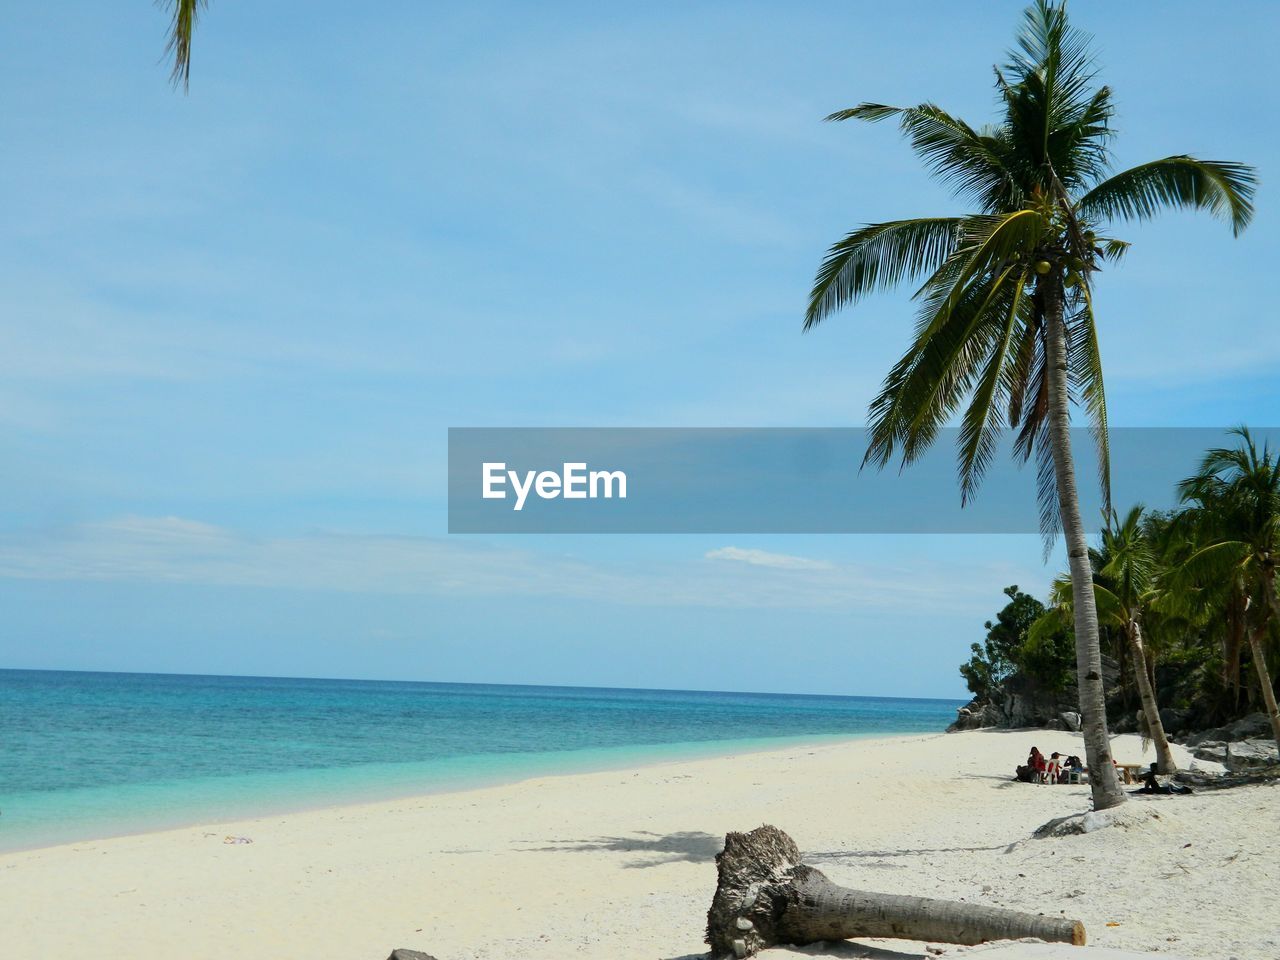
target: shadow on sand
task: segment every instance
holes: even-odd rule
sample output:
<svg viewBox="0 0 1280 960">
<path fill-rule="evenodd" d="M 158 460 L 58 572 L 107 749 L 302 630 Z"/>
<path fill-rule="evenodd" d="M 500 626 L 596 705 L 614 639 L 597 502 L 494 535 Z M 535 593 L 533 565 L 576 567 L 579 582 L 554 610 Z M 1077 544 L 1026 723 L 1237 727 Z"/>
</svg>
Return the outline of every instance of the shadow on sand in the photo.
<svg viewBox="0 0 1280 960">
<path fill-rule="evenodd" d="M 982 846 L 939 848 L 924 848 L 889 850 L 868 850 L 820 852 L 805 852 L 803 859 L 805 863 L 834 862 L 866 858 L 887 859 L 945 853 L 996 851 L 1007 851 L 1009 847 L 1008 843 L 991 846 Z"/>
<path fill-rule="evenodd" d="M 594 852 L 603 851 L 651 855 L 626 863 L 626 868 L 647 868 L 675 862 L 711 863 L 724 846 L 723 837 L 696 831 L 678 832 L 665 835 L 641 830 L 632 836 L 610 836 L 570 841 L 558 841 L 545 846 L 527 848 L 526 852 Z"/>
<path fill-rule="evenodd" d="M 863 944 L 850 941 L 839 941 L 812 945 L 805 947 L 790 947 L 782 946 L 774 947 L 760 954 L 761 958 L 808 957 L 817 960 L 928 960 L 928 955 L 925 951 L 907 953 Z M 667 958 L 665 960 L 708 960 L 709 953 L 699 953 Z"/>
</svg>

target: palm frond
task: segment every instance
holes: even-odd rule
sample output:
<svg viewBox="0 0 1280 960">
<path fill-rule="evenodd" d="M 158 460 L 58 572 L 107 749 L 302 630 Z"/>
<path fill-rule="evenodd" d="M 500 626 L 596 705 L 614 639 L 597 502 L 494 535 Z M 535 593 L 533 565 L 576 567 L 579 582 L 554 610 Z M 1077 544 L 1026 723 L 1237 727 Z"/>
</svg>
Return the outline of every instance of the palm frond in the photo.
<svg viewBox="0 0 1280 960">
<path fill-rule="evenodd" d="M 1129 619 L 1128 612 L 1118 596 L 1105 586 L 1095 580 L 1093 585 L 1097 614 L 1102 619 L 1109 619 L 1118 626 L 1123 626 Z"/>
<path fill-rule="evenodd" d="M 171 84 L 176 87 L 181 85 L 185 93 L 189 87 L 193 33 L 201 10 L 207 6 L 207 0 L 157 0 L 161 5 L 171 9 L 171 23 L 165 50 L 166 54 L 174 56 L 170 77 Z"/>
<path fill-rule="evenodd" d="M 1114 175 L 1091 189 L 1077 203 L 1082 215 L 1090 219 L 1115 218 L 1137 220 L 1149 219 L 1166 207 L 1203 209 L 1231 224 L 1233 233 L 1237 235 L 1248 226 L 1254 213 L 1253 200 L 1256 188 L 1256 171 L 1248 165 L 1229 161 L 1207 161 L 1184 155 L 1176 155 L 1138 166 Z"/>
<path fill-rule="evenodd" d="M 869 410 L 869 444 L 864 460 L 882 466 L 900 451 L 904 465 L 915 459 L 933 440 L 936 433 L 972 383 L 994 320 L 1003 312 L 1002 298 L 1009 296 L 1008 273 L 995 276 L 983 276 L 954 295 L 951 286 L 942 281 L 923 301 L 915 341 L 890 372 Z M 953 264 L 947 275 L 954 278 L 964 264 Z"/>
<path fill-rule="evenodd" d="M 958 453 L 958 469 L 961 486 L 962 505 L 967 504 L 974 495 L 996 451 L 999 437 L 999 420 L 1016 374 L 1012 367 L 1010 351 L 1020 324 L 1025 327 L 1029 320 L 1024 314 L 1028 302 L 1024 294 L 1028 274 L 1024 271 L 1015 281 L 1011 302 L 1004 325 L 985 364 L 961 423 Z"/>
<path fill-rule="evenodd" d="M 1107 511 L 1107 524 L 1103 531 L 1096 579 L 1106 582 L 1123 607 L 1130 612 L 1140 609 L 1150 593 L 1157 566 L 1156 555 L 1143 523 L 1144 506 L 1139 504 L 1130 508 L 1123 520 L 1112 510 Z"/>
<path fill-rule="evenodd" d="M 1094 313 L 1089 281 L 1086 274 L 1080 281 L 1082 308 L 1069 327 L 1067 356 L 1069 381 L 1075 388 L 1077 397 L 1084 407 L 1089 420 L 1089 428 L 1094 443 L 1099 486 L 1102 494 L 1104 512 L 1111 510 L 1111 472 L 1108 417 L 1103 372 L 1098 337 L 1098 327 Z"/>
<path fill-rule="evenodd" d="M 1202 547 L 1194 552 L 1177 568 L 1169 573 L 1169 578 L 1172 586 L 1184 590 L 1193 589 L 1199 585 L 1230 580 L 1237 577 L 1249 558 L 1249 544 L 1238 540 L 1220 540 Z"/>
<path fill-rule="evenodd" d="M 1121 261 L 1131 247 L 1131 243 L 1117 239 L 1099 238 L 1097 242 L 1096 255 L 1107 261 L 1114 263 Z"/>
<path fill-rule="evenodd" d="M 960 194 L 975 198 L 989 213 L 1020 204 L 1022 199 L 1006 160 L 1007 140 L 993 133 L 978 131 L 935 104 L 925 103 L 910 107 L 897 107 L 873 103 L 863 104 L 831 114 L 824 119 L 833 122 L 855 119 L 874 122 L 897 116 L 901 131 L 928 169 Z"/>
<path fill-rule="evenodd" d="M 915 402 L 916 413 L 905 422 L 902 450 L 904 462 L 911 462 L 931 443 L 937 427 L 958 404 L 971 385 L 979 363 L 990 348 L 996 346 L 991 335 L 996 332 L 995 317 L 1008 315 L 1012 324 L 1017 312 L 1009 308 L 1010 290 L 1007 284 L 1012 276 L 1024 268 L 1010 265 L 1001 272 L 970 288 L 965 310 L 959 312 L 970 317 L 961 339 L 954 344 L 949 356 L 942 357 L 935 367 L 931 362 L 916 366 L 916 372 L 925 372 L 924 388 Z M 955 361 L 963 355 L 967 362 L 962 364 Z M 986 365 L 990 365 L 993 358 L 988 358 Z"/>
<path fill-rule="evenodd" d="M 1029 442 L 1033 447 L 1036 464 L 1036 478 L 1037 500 L 1043 559 L 1047 561 L 1062 529 L 1061 510 L 1055 463 L 1047 418 L 1041 421 Z"/>
<path fill-rule="evenodd" d="M 1110 116 L 1109 91 L 1088 92 L 1094 76 L 1089 36 L 1069 25 L 1064 5 L 1040 0 L 1025 11 L 1022 31 L 1004 69 L 998 75 L 1009 126 L 1024 133 L 1016 140 L 1022 172 L 1031 182 L 1047 188 L 1051 170 L 1069 186 L 1077 186 L 1085 174 L 1105 168 L 1105 142 L 1109 135 L 1105 122 Z"/>
<path fill-rule="evenodd" d="M 807 330 L 831 314 L 874 291 L 883 290 L 936 269 L 953 250 L 958 240 L 961 218 L 922 218 L 894 221 L 866 226 L 852 232 L 831 247 L 817 273 L 810 295 L 803 328 Z"/>
<path fill-rule="evenodd" d="M 1049 225 L 1041 211 L 1032 209 L 1021 209 L 1002 215 L 969 217 L 964 221 L 956 257 L 964 262 L 954 286 L 952 297 L 975 277 L 985 273 L 999 270 L 1016 262 L 1025 261 L 1041 242 Z"/>
</svg>

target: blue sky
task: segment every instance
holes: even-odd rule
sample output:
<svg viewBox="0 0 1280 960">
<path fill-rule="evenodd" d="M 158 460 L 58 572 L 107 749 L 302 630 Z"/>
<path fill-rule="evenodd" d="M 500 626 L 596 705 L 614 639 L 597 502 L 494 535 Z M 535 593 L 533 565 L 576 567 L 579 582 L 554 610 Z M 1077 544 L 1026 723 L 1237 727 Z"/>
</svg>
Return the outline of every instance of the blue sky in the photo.
<svg viewBox="0 0 1280 960">
<path fill-rule="evenodd" d="M 1021 4 L 829 4 L 465 5 L 296 3 L 246 5 L 213 0 L 196 40 L 191 96 L 167 88 L 161 12 L 146 3 L 10 7 L 0 30 L 0 200 L 6 213 L 0 237 L 0 665 L 961 696 L 956 666 L 1011 582 L 1040 591 L 1051 576 L 1035 537 L 448 537 L 445 532 L 446 430 L 449 426 L 840 426 L 861 424 L 868 400 L 904 344 L 912 315 L 903 295 L 884 295 L 802 337 L 798 318 L 813 270 L 827 244 L 861 222 L 960 209 L 921 172 L 892 128 L 821 124 L 822 115 L 862 100 L 937 101 L 976 122 L 992 113 L 991 66 L 1010 44 Z M 1144 8 L 1076 1 L 1073 18 L 1096 35 L 1104 79 L 1116 89 L 1119 165 L 1181 152 L 1254 162 L 1263 177 L 1255 225 L 1237 241 L 1221 223 L 1186 213 L 1120 233 L 1137 244 L 1126 265 L 1098 283 L 1113 422 L 1131 427 L 1278 423 L 1280 341 L 1265 293 L 1278 237 L 1269 177 L 1278 153 L 1270 40 L 1280 32 L 1280 8 L 1243 2 L 1232 17 L 1203 18 L 1203 4 L 1168 2 L 1157 19 Z"/>
</svg>

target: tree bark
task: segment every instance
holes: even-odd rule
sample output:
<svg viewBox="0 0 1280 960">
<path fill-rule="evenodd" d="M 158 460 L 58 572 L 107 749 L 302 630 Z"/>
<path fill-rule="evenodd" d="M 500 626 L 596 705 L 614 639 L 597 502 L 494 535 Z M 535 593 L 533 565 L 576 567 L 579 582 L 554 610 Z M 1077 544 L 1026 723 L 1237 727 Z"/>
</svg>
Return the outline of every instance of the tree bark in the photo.
<svg viewBox="0 0 1280 960">
<path fill-rule="evenodd" d="M 1158 773 L 1173 774 L 1177 768 L 1159 713 L 1158 704 L 1148 669 L 1142 638 L 1140 622 L 1135 618 L 1131 618 L 1127 625 L 1126 633 L 1135 670 L 1143 712 L 1149 734 L 1156 748 Z"/>
<path fill-rule="evenodd" d="M 1061 520 L 1068 557 L 1072 584 L 1080 713 L 1092 797 L 1095 811 L 1117 806 L 1127 799 L 1119 784 L 1110 749 L 1106 719 L 1099 632 L 1091 569 L 1076 487 L 1071 447 L 1067 352 L 1061 275 L 1055 272 L 1042 279 L 1042 305 L 1046 327 L 1046 368 L 1049 406 L 1048 423 Z"/>
<path fill-rule="evenodd" d="M 1085 944 L 1085 929 L 1079 921 L 965 903 L 845 889 L 830 882 L 820 871 L 802 864 L 798 848 L 787 834 L 767 824 L 746 834 L 727 834 L 724 851 L 717 856 L 718 886 L 708 914 L 707 941 L 714 955 L 744 958 L 776 944 L 800 945 L 859 937 L 881 937 L 964 944 L 1029 937 L 1078 945 Z"/>
<path fill-rule="evenodd" d="M 1271 677 L 1264 658 L 1264 651 L 1259 636 L 1263 629 L 1261 628 L 1249 632 L 1249 644 L 1264 702 L 1267 714 L 1278 749 L 1280 749 L 1280 708 L 1277 704 Z"/>
<path fill-rule="evenodd" d="M 1267 714 L 1278 749 L 1280 751 L 1280 708 L 1278 708 L 1272 680 L 1266 664 L 1262 642 L 1262 638 L 1270 624 L 1267 618 L 1263 617 L 1255 630 L 1249 631 L 1249 642 Z M 1268 604 L 1267 611 L 1274 617 L 1280 618 L 1280 600 L 1277 596 L 1273 573 L 1264 577 L 1264 587 L 1268 595 Z"/>
</svg>

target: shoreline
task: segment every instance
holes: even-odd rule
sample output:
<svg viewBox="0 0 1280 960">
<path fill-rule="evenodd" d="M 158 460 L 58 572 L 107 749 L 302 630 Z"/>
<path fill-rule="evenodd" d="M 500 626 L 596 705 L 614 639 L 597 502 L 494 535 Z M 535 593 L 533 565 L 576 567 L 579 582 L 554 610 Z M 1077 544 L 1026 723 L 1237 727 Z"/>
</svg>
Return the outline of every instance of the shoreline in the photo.
<svg viewBox="0 0 1280 960">
<path fill-rule="evenodd" d="M 99 833 L 56 842 L 14 846 L 0 845 L 0 862 L 7 855 L 81 845 L 86 843 L 259 821 L 277 817 L 372 806 L 408 800 L 481 791 L 540 780 L 622 771 L 641 770 L 672 764 L 716 760 L 816 746 L 833 746 L 862 741 L 927 736 L 933 733 L 914 732 L 906 733 L 835 734 L 738 740 L 690 741 L 580 750 L 528 755 L 534 757 L 615 752 L 649 752 L 706 745 L 707 751 L 691 750 L 678 756 L 620 759 L 614 763 L 593 763 L 556 770 L 530 772 L 510 777 L 480 778 L 441 785 L 437 788 L 379 792 L 358 799 L 348 798 L 329 803 L 308 803 L 276 806 L 269 803 L 259 809 L 222 818 L 185 820 L 154 827 Z M 333 772 L 344 768 L 328 768 L 323 772 Z"/>
<path fill-rule="evenodd" d="M 1280 786 L 1257 786 L 1178 797 L 1131 798 L 1131 808 L 1160 815 L 1128 827 L 1048 840 L 1029 839 L 1036 826 L 1088 808 L 1088 786 L 1019 784 L 1011 776 L 1032 741 L 1056 750 L 1080 742 L 1076 734 L 1018 731 L 903 734 L 586 773 L 546 776 L 473 790 L 329 808 L 0 854 L 0 923 L 15 955 L 38 955 L 72 943 L 92 944 L 102 958 L 181 955 L 191 960 L 384 957 L 396 946 L 422 950 L 444 960 L 547 960 L 611 956 L 685 960 L 703 955 L 702 929 L 715 882 L 714 858 L 726 832 L 772 823 L 792 834 L 810 862 L 843 886 L 975 902 L 1081 918 L 1091 944 L 1187 957 L 1268 960 L 1280 953 L 1271 897 L 1279 870 L 1267 852 L 1280 842 Z M 926 958 L 925 945 L 898 941 L 866 941 L 899 960 Z M 1141 760 L 1140 739 L 1123 735 L 1113 740 L 1119 760 Z M 856 955 L 844 944 L 805 949 L 804 956 L 840 958 Z M 224 844 L 227 834 L 247 836 L 253 843 Z"/>
</svg>

